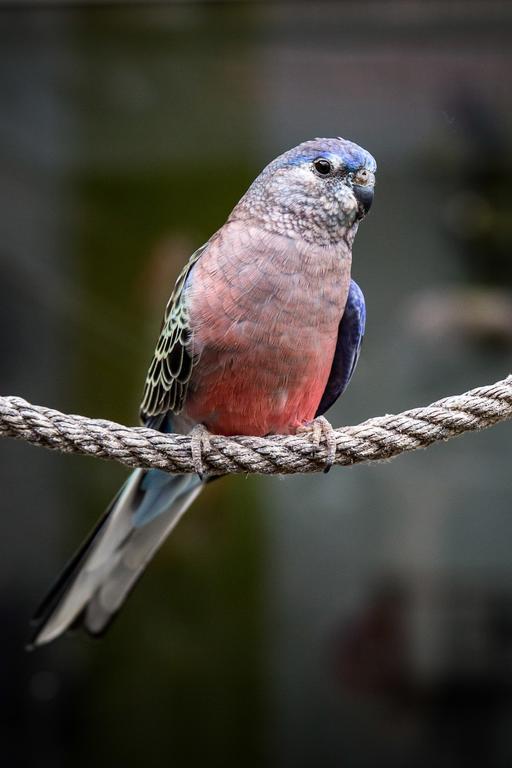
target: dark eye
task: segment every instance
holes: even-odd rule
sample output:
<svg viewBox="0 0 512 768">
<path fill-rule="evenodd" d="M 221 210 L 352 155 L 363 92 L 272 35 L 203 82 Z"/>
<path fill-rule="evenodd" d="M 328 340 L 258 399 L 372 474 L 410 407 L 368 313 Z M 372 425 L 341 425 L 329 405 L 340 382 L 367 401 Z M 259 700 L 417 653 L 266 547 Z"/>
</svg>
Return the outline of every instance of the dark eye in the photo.
<svg viewBox="0 0 512 768">
<path fill-rule="evenodd" d="M 318 158 L 313 161 L 313 165 L 318 174 L 322 176 L 326 176 L 330 174 L 333 170 L 332 165 L 329 161 L 323 158 Z"/>
</svg>

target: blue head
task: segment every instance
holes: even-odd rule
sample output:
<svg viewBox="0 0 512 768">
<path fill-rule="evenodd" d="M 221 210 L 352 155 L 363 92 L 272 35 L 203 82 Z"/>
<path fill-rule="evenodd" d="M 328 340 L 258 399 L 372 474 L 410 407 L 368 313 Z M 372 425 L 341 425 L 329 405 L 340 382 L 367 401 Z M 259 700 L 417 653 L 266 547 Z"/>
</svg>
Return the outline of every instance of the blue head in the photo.
<svg viewBox="0 0 512 768">
<path fill-rule="evenodd" d="M 368 152 L 352 142 L 339 138 L 318 138 L 301 144 L 278 157 L 267 166 L 257 178 L 234 211 L 234 216 L 248 214 L 259 221 L 267 230 L 321 244 L 332 244 L 354 235 L 359 222 L 367 213 L 372 203 L 375 182 L 376 162 Z"/>
</svg>

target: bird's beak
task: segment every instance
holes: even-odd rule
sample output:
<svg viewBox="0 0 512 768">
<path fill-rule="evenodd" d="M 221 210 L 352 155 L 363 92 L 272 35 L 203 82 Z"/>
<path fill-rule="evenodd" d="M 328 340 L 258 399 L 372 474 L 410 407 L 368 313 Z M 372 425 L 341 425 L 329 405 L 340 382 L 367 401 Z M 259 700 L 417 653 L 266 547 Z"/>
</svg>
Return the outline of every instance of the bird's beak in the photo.
<svg viewBox="0 0 512 768">
<path fill-rule="evenodd" d="M 352 189 L 358 203 L 358 219 L 362 219 L 367 214 L 371 207 L 374 195 L 374 189 L 373 185 L 369 186 L 369 185 L 364 186 L 354 185 Z"/>
</svg>

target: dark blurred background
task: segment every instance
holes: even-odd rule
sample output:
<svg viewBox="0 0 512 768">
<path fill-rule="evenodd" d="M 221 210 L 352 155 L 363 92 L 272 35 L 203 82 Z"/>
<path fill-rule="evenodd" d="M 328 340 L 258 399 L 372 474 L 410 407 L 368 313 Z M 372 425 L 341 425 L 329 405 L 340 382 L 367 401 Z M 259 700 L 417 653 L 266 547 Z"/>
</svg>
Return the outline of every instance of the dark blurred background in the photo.
<svg viewBox="0 0 512 768">
<path fill-rule="evenodd" d="M 512 366 L 512 186 L 511 3 L 491 0 L 470 1 L 105 3 L 31 2 L 0 3 L 0 391 L 61 409 L 135 424 L 141 388 L 165 303 L 183 261 L 220 225 L 255 175 L 274 156 L 308 137 L 342 135 L 370 149 L 380 164 L 375 204 L 356 241 L 353 274 L 365 291 L 369 319 L 362 357 L 351 388 L 330 415 L 335 426 L 403 409 L 504 377 Z M 512 491 L 509 425 L 397 459 L 393 462 L 283 480 L 231 478 L 210 486 L 161 552 L 107 636 L 99 642 L 77 635 L 29 655 L 23 649 L 29 615 L 49 584 L 126 476 L 119 465 L 42 451 L 10 440 L 0 443 L 0 691 L 2 763 L 11 766 L 262 766 L 342 768 L 512 766 Z"/>
</svg>

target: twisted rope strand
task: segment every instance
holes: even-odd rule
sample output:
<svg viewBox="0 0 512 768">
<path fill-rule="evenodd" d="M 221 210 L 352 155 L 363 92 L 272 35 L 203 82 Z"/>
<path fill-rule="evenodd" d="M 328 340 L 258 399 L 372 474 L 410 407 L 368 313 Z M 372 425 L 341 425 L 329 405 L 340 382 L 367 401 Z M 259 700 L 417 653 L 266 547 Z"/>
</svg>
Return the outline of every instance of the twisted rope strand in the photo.
<svg viewBox="0 0 512 768">
<path fill-rule="evenodd" d="M 477 388 L 463 394 L 444 398 L 428 406 L 412 409 L 399 414 L 374 417 L 358 425 L 334 429 L 329 446 L 324 435 L 318 444 L 302 434 L 261 437 L 227 437 L 210 435 L 208 440 L 202 441 L 201 464 L 206 474 L 287 474 L 323 471 L 327 459 L 331 460 L 335 441 L 335 464 L 344 466 L 356 463 L 389 459 L 404 452 L 426 447 L 437 441 L 449 439 L 469 431 L 480 430 L 512 418 L 512 375 L 491 385 Z M 192 473 L 197 465 L 197 451 L 193 437 L 175 434 L 165 434 L 143 427 L 127 427 L 110 421 L 65 414 L 47 407 L 31 405 L 19 396 L 0 397 L 0 437 L 10 437 L 66 453 L 76 453 L 114 460 L 129 467 L 158 468 L 175 473 Z"/>
</svg>

